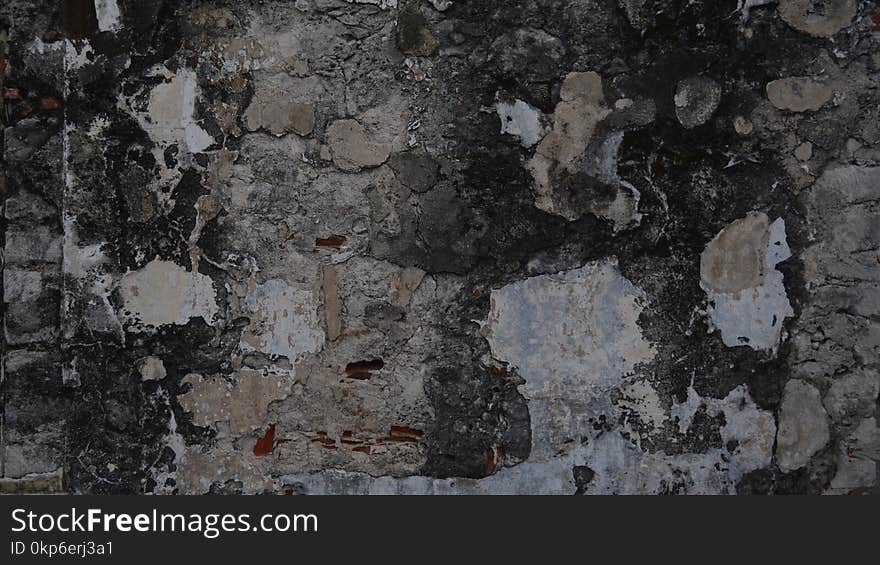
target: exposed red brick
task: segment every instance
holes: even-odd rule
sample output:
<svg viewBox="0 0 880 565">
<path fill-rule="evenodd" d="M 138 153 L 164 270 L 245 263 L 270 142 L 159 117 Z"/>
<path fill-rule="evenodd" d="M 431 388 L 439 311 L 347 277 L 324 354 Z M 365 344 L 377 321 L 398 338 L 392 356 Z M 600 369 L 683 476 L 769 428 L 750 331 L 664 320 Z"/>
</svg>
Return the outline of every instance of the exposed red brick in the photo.
<svg viewBox="0 0 880 565">
<path fill-rule="evenodd" d="M 55 110 L 60 108 L 60 102 L 55 98 L 48 97 L 41 99 L 41 109 L 46 110 Z"/>
<path fill-rule="evenodd" d="M 325 434 L 311 439 L 312 442 L 320 443 L 326 446 L 329 445 L 335 445 L 336 440 L 328 437 Z"/>
<path fill-rule="evenodd" d="M 362 446 L 357 446 L 352 448 L 352 451 L 362 452 L 367 454 L 371 454 L 371 447 L 368 445 L 364 445 Z"/>
<path fill-rule="evenodd" d="M 20 90 L 17 88 L 3 88 L 3 98 L 7 100 L 19 100 L 22 98 Z"/>
<path fill-rule="evenodd" d="M 370 360 L 354 362 L 348 364 L 345 369 L 345 373 L 346 377 L 354 379 L 363 380 L 369 379 L 373 371 L 381 370 L 384 366 L 384 362 L 380 359 L 375 360 Z"/>
<path fill-rule="evenodd" d="M 491 369 L 491 374 L 494 376 L 498 376 L 504 378 L 508 377 L 510 375 L 510 371 L 504 367 L 497 367 L 493 366 Z"/>
<path fill-rule="evenodd" d="M 401 436 L 389 436 L 387 437 L 378 438 L 376 441 L 381 444 L 382 443 L 392 442 L 399 443 L 410 443 L 419 442 L 418 438 Z"/>
<path fill-rule="evenodd" d="M 354 439 L 352 431 L 344 431 L 339 441 L 343 444 L 360 444 L 365 443 L 361 440 Z"/>
<path fill-rule="evenodd" d="M 347 238 L 340 236 L 334 236 L 336 235 L 325 238 L 317 238 L 315 241 L 315 246 L 318 248 L 328 248 L 339 249 L 345 242 Z"/>
<path fill-rule="evenodd" d="M 275 443 L 275 424 L 270 424 L 264 436 L 258 439 L 253 449 L 253 454 L 256 456 L 265 456 L 273 451 Z"/>
<path fill-rule="evenodd" d="M 486 453 L 486 475 L 490 475 L 494 473 L 495 467 L 495 454 L 493 449 L 489 448 Z"/>
<path fill-rule="evenodd" d="M 392 425 L 390 428 L 390 437 L 406 437 L 415 439 L 421 437 L 424 433 L 420 430 L 419 430 L 405 426 L 400 426 Z"/>
</svg>

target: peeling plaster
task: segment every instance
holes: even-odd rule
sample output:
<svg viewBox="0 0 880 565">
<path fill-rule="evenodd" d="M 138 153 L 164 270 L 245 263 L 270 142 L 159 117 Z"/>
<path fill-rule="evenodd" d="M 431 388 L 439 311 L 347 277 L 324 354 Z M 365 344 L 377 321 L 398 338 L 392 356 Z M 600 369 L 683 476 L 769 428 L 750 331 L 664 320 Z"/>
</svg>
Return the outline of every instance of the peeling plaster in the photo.
<svg viewBox="0 0 880 565">
<path fill-rule="evenodd" d="M 166 206 L 170 206 L 170 190 L 181 177 L 180 165 L 166 165 L 165 151 L 170 148 L 177 148 L 178 160 L 188 165 L 192 155 L 203 152 L 216 141 L 201 127 L 195 115 L 197 100 L 201 93 L 194 70 L 184 68 L 175 73 L 163 66 L 155 66 L 148 71 L 148 76 L 162 78 L 161 82 L 150 90 L 146 105 L 141 104 L 136 96 L 119 102 L 122 108 L 136 118 L 142 129 L 148 134 L 155 144 L 152 153 L 160 167 L 161 175 L 157 185 L 157 194 Z"/>
<path fill-rule="evenodd" d="M 783 281 L 783 275 L 774 267 L 792 256 L 786 240 L 784 222 L 780 217 L 771 224 L 764 213 L 756 213 L 734 222 L 720 232 L 707 246 L 701 258 L 701 286 L 706 292 L 710 301 L 708 313 L 711 324 L 710 330 L 719 329 L 724 343 L 730 348 L 745 345 L 757 350 L 776 351 L 782 334 L 782 324 L 785 319 L 794 315 Z"/>
<path fill-rule="evenodd" d="M 619 0 L 614 6 L 578 1 L 528 3 L 371 0 L 177 4 L 92 0 L 78 19 L 61 18 L 34 2 L 5 2 L 0 17 L 11 29 L 2 37 L 4 169 L 4 382 L 0 492 L 200 494 L 204 493 L 621 494 L 817 493 L 856 494 L 876 491 L 878 363 L 877 175 L 878 151 L 876 61 L 859 49 L 875 39 L 853 0 L 833 0 L 817 12 L 809 2 L 743 0 L 726 19 L 711 4 Z M 749 52 L 768 36 L 786 38 L 765 56 L 759 77 Z M 650 48 L 627 37 L 650 35 Z"/>
</svg>

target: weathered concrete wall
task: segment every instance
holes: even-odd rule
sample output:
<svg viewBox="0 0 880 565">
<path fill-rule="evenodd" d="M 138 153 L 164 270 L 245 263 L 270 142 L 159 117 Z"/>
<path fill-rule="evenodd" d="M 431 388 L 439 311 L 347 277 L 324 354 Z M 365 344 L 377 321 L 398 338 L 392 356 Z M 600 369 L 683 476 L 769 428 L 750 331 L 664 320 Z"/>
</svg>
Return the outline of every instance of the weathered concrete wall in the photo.
<svg viewBox="0 0 880 565">
<path fill-rule="evenodd" d="M 876 493 L 880 407 L 880 15 L 872 2 L 613 0 L 203 0 L 9 0 L 0 7 L 4 310 L 0 490 L 88 493 Z"/>
</svg>

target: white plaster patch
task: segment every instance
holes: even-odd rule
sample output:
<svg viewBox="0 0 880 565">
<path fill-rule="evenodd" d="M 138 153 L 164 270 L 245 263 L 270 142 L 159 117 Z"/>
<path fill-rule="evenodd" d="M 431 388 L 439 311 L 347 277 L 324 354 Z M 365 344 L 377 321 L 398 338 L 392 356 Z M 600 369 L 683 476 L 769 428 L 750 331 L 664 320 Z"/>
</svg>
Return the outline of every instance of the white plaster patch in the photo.
<svg viewBox="0 0 880 565">
<path fill-rule="evenodd" d="M 638 363 L 650 361 L 654 355 L 654 347 L 643 338 L 637 320 L 643 308 L 644 293 L 619 274 L 614 260 L 589 263 L 581 268 L 552 275 L 542 275 L 514 283 L 492 292 L 490 313 L 484 331 L 494 357 L 518 367 L 526 380 L 525 391 L 528 396 L 551 394 L 558 386 L 570 386 L 577 389 L 599 392 L 620 384 L 625 376 L 632 373 Z"/>
<path fill-rule="evenodd" d="M 733 450 L 728 464 L 734 481 L 746 473 L 769 465 L 772 458 L 776 426 L 773 413 L 759 408 L 752 399 L 745 385 L 741 385 L 732 390 L 724 399 L 702 398 L 690 384 L 686 402 L 673 405 L 670 412 L 673 417 L 678 417 L 679 431 L 684 435 L 690 426 L 696 413 L 704 406 L 709 416 L 724 415 L 725 424 L 721 429 L 722 441 L 725 447 L 732 446 Z"/>
<path fill-rule="evenodd" d="M 203 274 L 191 272 L 172 262 L 155 259 L 139 270 L 127 273 L 120 281 L 118 286 L 123 302 L 121 316 L 136 330 L 144 330 L 168 324 L 184 325 L 192 318 L 201 317 L 208 325 L 213 325 L 215 316 L 218 312 L 215 292 L 211 278 Z"/>
<path fill-rule="evenodd" d="M 148 356 L 139 361 L 139 371 L 142 381 L 157 380 L 163 380 L 167 375 L 163 360 L 160 358 L 153 356 Z"/>
<path fill-rule="evenodd" d="M 501 122 L 501 133 L 513 135 L 519 138 L 522 146 L 528 148 L 540 142 L 550 129 L 549 121 L 540 111 L 524 101 L 517 99 L 510 100 L 500 98 L 497 94 L 495 108 Z"/>
<path fill-rule="evenodd" d="M 775 419 L 772 412 L 760 409 L 752 399 L 745 385 L 740 385 L 732 391 L 722 400 L 706 399 L 710 412 L 724 414 L 725 424 L 721 429 L 721 438 L 725 447 L 734 445 L 729 462 L 732 481 L 736 481 L 744 474 L 767 466 L 771 463 L 776 429 Z"/>
<path fill-rule="evenodd" d="M 103 32 L 106 31 L 113 31 L 123 28 L 122 24 L 121 13 L 118 5 L 117 0 L 94 0 L 95 7 L 98 24 L 98 29 Z"/>
<path fill-rule="evenodd" d="M 193 153 L 201 152 L 211 145 L 215 140 L 198 124 L 194 117 L 196 99 L 200 95 L 195 72 L 190 69 L 182 69 L 176 74 L 161 66 L 152 70 L 153 76 L 162 76 L 168 80 L 155 86 L 150 94 L 148 111 L 138 116 L 141 125 L 153 140 L 167 147 L 172 144 L 182 144 Z"/>
<path fill-rule="evenodd" d="M 300 359 L 303 355 L 320 351 L 324 342 L 324 336 L 317 310 L 318 299 L 313 291 L 294 288 L 281 279 L 273 279 L 254 287 L 247 295 L 246 304 L 251 314 L 251 323 L 242 338 L 242 349 L 253 350 L 276 356 L 285 357 L 292 363 Z"/>
<path fill-rule="evenodd" d="M 758 245 L 765 245 L 765 249 L 754 249 L 754 257 L 764 257 L 763 270 L 754 277 L 756 285 L 730 292 L 718 291 L 706 282 L 707 277 L 705 259 L 711 247 L 727 229 L 744 225 L 736 223 L 755 218 L 766 220 L 765 214 L 756 214 L 738 221 L 719 233 L 704 253 L 704 263 L 701 267 L 701 286 L 708 295 L 710 302 L 708 310 L 711 331 L 720 330 L 723 343 L 730 347 L 746 345 L 756 350 L 769 350 L 776 353 L 781 337 L 783 320 L 795 314 L 787 296 L 782 273 L 775 269 L 777 264 L 791 257 L 791 252 L 786 240 L 784 219 L 780 218 L 770 224 L 767 234 Z M 713 253 L 735 253 L 742 250 L 727 250 L 720 245 Z M 733 271 L 728 278 L 739 275 Z M 735 239 L 731 239 L 735 244 L 740 243 Z"/>
</svg>

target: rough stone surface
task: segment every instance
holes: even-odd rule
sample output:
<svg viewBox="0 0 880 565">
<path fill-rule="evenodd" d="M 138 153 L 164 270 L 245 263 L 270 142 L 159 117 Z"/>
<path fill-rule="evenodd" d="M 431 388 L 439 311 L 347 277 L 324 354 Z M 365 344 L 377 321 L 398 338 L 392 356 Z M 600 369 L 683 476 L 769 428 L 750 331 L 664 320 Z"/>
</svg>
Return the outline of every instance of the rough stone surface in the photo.
<svg viewBox="0 0 880 565">
<path fill-rule="evenodd" d="M 326 141 L 329 147 L 334 163 L 341 169 L 348 172 L 358 171 L 363 168 L 379 166 L 388 159 L 390 150 L 387 144 L 383 144 L 368 140 L 366 133 L 362 125 L 353 120 L 341 120 L 329 125 L 326 134 Z"/>
<path fill-rule="evenodd" d="M 788 382 L 783 393 L 780 410 L 777 440 L 776 455 L 781 470 L 786 471 L 796 470 L 807 464 L 812 456 L 826 445 L 829 439 L 829 429 L 826 419 L 826 413 L 818 390 L 809 384 L 795 379 Z"/>
<path fill-rule="evenodd" d="M 707 77 L 697 76 L 680 81 L 677 86 L 674 101 L 676 116 L 681 124 L 688 129 L 704 124 L 709 120 L 721 101 L 721 87 L 713 80 Z"/>
<path fill-rule="evenodd" d="M 856 13 L 858 3 L 854 0 L 830 0 L 817 3 L 811 0 L 779 0 L 778 11 L 783 20 L 794 28 L 811 35 L 822 37 L 830 37 L 849 25 Z"/>
<path fill-rule="evenodd" d="M 878 492 L 880 352 L 880 40 L 871 3 L 854 0 L 645 1 L 391 0 L 7 1 L 0 3 L 0 190 L 3 273 L 0 493 L 233 494 L 858 494 Z"/>
<path fill-rule="evenodd" d="M 831 100 L 833 93 L 831 88 L 808 77 L 791 77 L 772 81 L 767 84 L 766 89 L 768 98 L 773 106 L 779 109 L 795 112 L 816 111 Z"/>
</svg>

